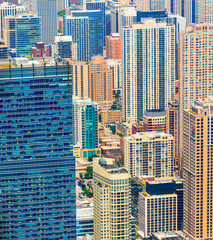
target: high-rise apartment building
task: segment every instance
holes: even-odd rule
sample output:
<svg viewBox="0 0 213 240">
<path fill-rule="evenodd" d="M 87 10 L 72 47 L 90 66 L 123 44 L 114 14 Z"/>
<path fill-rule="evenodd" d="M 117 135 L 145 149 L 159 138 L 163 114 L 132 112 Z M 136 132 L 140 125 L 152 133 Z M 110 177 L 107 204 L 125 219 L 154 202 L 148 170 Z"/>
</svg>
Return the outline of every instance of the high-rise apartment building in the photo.
<svg viewBox="0 0 213 240">
<path fill-rule="evenodd" d="M 150 0 L 150 10 L 153 11 L 158 11 L 167 9 L 168 12 L 170 12 L 170 0 Z"/>
<path fill-rule="evenodd" d="M 41 17 L 42 29 L 42 41 L 53 41 L 57 35 L 57 0 L 35 0 L 34 5 L 35 13 L 36 13 Z"/>
<path fill-rule="evenodd" d="M 213 2 L 210 0 L 185 0 L 183 6 L 182 6 L 184 14 L 184 18 L 185 16 L 187 20 L 187 23 L 213 23 Z"/>
<path fill-rule="evenodd" d="M 137 11 L 149 11 L 150 9 L 150 0 L 135 0 L 136 5 L 137 7 Z"/>
<path fill-rule="evenodd" d="M 95 55 L 103 55 L 103 13 L 99 10 L 95 10 L 91 11 L 87 10 L 85 11 L 72 11 L 70 16 L 64 16 L 64 35 L 72 35 L 73 41 L 77 43 L 77 50 L 78 60 L 87 62 L 91 60 L 91 58 Z"/>
<path fill-rule="evenodd" d="M 16 25 L 15 16 L 7 16 L 5 17 L 4 18 L 4 28 L 3 33 L 5 44 L 10 48 L 16 48 Z"/>
<path fill-rule="evenodd" d="M 120 59 L 107 59 L 107 66 L 108 68 L 113 70 L 113 95 L 117 94 L 115 93 L 121 94 L 122 82 L 122 63 Z"/>
<path fill-rule="evenodd" d="M 73 60 L 77 60 L 77 43 L 73 42 L 72 40 L 72 36 L 56 36 L 54 42 L 56 45 L 57 51 L 57 55 L 61 57 L 62 58 L 69 58 Z"/>
<path fill-rule="evenodd" d="M 98 148 L 99 144 L 98 122 L 98 104 L 94 102 L 90 101 L 92 100 L 88 98 L 81 98 L 73 96 L 74 118 L 74 138 L 75 144 L 77 144 L 81 149 L 82 154 L 81 154 L 83 158 L 86 158 L 93 155 L 100 155 L 100 148 Z"/>
<path fill-rule="evenodd" d="M 180 153 L 179 146 L 179 102 L 174 100 L 175 101 L 171 101 L 168 103 L 168 107 L 166 109 L 166 132 L 167 134 L 171 134 L 174 138 L 174 150 L 175 148 L 174 155 L 174 165 L 176 169 L 179 168 L 180 168 L 179 157 L 179 151 Z"/>
<path fill-rule="evenodd" d="M 213 1 L 209 0 L 203 0 L 201 1 L 197 0 L 196 3 L 197 1 L 196 7 L 197 5 L 197 11 L 196 20 L 195 18 L 197 24 L 198 23 L 213 23 Z"/>
<path fill-rule="evenodd" d="M 131 10 L 133 6 L 136 6 L 134 5 L 130 5 L 129 1 L 122 0 L 124 1 L 114 2 L 112 0 L 111 6 L 110 4 L 111 16 L 111 32 L 114 33 L 121 33 L 119 32 L 120 28 L 120 19 L 119 14 L 121 11 L 129 9 L 130 8 Z"/>
<path fill-rule="evenodd" d="M 84 11 L 72 11 L 71 13 L 73 17 L 88 17 L 89 21 L 89 33 L 88 31 L 89 37 L 89 55 L 90 53 L 89 59 L 90 61 L 91 57 L 92 57 L 96 55 L 103 55 L 103 15 L 102 11 L 98 10 L 88 10 Z M 76 42 L 76 41 L 74 38 L 73 40 Z"/>
<path fill-rule="evenodd" d="M 120 12 L 119 11 L 119 15 L 118 17 L 120 18 L 119 25 L 119 31 L 120 35 L 122 33 L 121 28 L 123 27 L 127 27 L 137 22 L 137 12 L 135 8 L 134 7 L 130 7 L 126 9 L 125 9 Z"/>
<path fill-rule="evenodd" d="M 41 18 L 34 15 L 21 15 L 23 16 L 16 17 L 15 20 L 16 34 L 15 32 L 16 38 L 16 45 L 17 55 L 21 57 L 22 56 L 30 56 L 31 54 L 31 47 L 34 47 L 36 42 L 42 41 L 41 40 Z"/>
<path fill-rule="evenodd" d="M 0 60 L 5 59 L 9 58 L 8 57 L 8 46 L 3 43 L 5 42 L 1 41 L 0 42 Z"/>
<path fill-rule="evenodd" d="M 124 166 L 127 170 L 133 177 L 138 176 L 148 176 L 160 178 L 173 177 L 174 169 L 174 139 L 172 135 L 160 132 L 146 132 L 142 133 L 138 133 L 133 135 L 129 137 L 124 138 Z"/>
<path fill-rule="evenodd" d="M 73 69 L 73 96 L 84 97 L 88 97 L 89 95 L 89 67 L 87 63 L 82 61 L 75 61 L 69 60 L 70 65 L 72 65 Z"/>
<path fill-rule="evenodd" d="M 88 62 L 90 57 L 90 52 L 89 54 L 90 49 L 89 47 L 90 43 L 89 38 L 89 18 L 87 17 L 74 17 L 70 15 L 68 16 L 64 16 L 63 29 L 64 27 L 63 34 L 66 35 L 71 35 L 73 39 L 73 41 L 77 43 L 77 60 L 82 61 L 84 61 Z"/>
<path fill-rule="evenodd" d="M 103 15 L 103 43 L 105 47 L 106 30 L 106 1 L 104 0 L 83 0 L 84 8 L 84 10 L 99 10 L 103 13 L 102 17 Z"/>
<path fill-rule="evenodd" d="M 171 5 L 170 11 L 172 14 L 176 14 L 180 16 L 184 16 L 184 1 L 180 0 L 170 0 L 170 7 Z"/>
<path fill-rule="evenodd" d="M 106 58 L 109 59 L 121 59 L 121 41 L 120 34 L 118 33 L 111 33 L 111 35 L 106 37 Z"/>
<path fill-rule="evenodd" d="M 12 62 L 6 61 L 0 62 L 0 78 L 1 88 L 0 99 L 1 103 L 0 107 L 1 163 L 0 168 L 1 172 L 0 176 L 1 198 L 1 239 L 76 239 L 76 212 L 75 159 L 73 155 L 73 131 L 72 108 L 72 74 L 70 65 L 61 62 L 56 64 L 55 59 L 42 59 L 29 60 L 25 58 L 15 58 Z"/>
<path fill-rule="evenodd" d="M 113 74 L 112 69 L 108 69 L 107 67 L 107 63 L 102 56 L 98 55 L 99 56 L 94 56 L 89 63 L 89 96 L 92 100 L 93 101 L 98 103 L 99 105 L 99 109 L 103 110 L 107 110 L 110 109 L 113 103 Z"/>
<path fill-rule="evenodd" d="M 4 20 L 4 17 L 9 16 L 15 16 L 23 14 L 25 9 L 23 6 L 18 6 L 14 4 L 6 2 L 2 2 L 4 3 L 0 4 L 0 39 L 3 39 Z"/>
<path fill-rule="evenodd" d="M 212 128 L 213 124 L 213 101 L 212 97 L 204 100 L 198 100 L 194 102 L 189 109 L 184 110 L 183 118 L 184 120 L 183 132 L 184 130 L 183 139 L 183 166 L 184 188 L 184 220 L 183 231 L 189 238 L 194 240 L 207 239 L 213 239 L 213 233 L 212 222 L 213 214 L 213 194 L 212 190 L 213 182 L 213 139 L 213 132 Z"/>
<path fill-rule="evenodd" d="M 173 231 L 182 230 L 183 218 L 183 181 L 165 180 L 163 181 L 146 181 L 146 191 L 139 194 L 139 202 L 138 204 L 139 212 L 138 216 L 139 220 L 139 225 L 140 229 L 144 234 L 145 238 L 151 235 L 151 233 L 162 232 L 169 232 Z"/>
<path fill-rule="evenodd" d="M 130 192 L 131 194 L 130 185 L 130 176 L 128 172 L 124 169 L 119 167 L 115 164 L 114 159 L 108 158 L 93 158 L 93 167 L 94 195 L 94 240 L 107 239 L 111 240 L 114 239 L 131 240 L 131 209 Z"/>
<path fill-rule="evenodd" d="M 188 27 L 187 27 L 185 32 L 180 33 L 179 57 L 180 85 L 180 91 L 179 95 L 180 99 L 180 136 L 180 162 L 182 157 L 183 133 L 183 109 L 189 109 L 191 104 L 196 100 L 200 99 L 204 99 L 208 96 L 213 94 L 213 34 L 213 24 L 199 24 L 195 25 L 192 24 Z"/>
<path fill-rule="evenodd" d="M 160 109 L 164 110 L 167 106 L 168 102 L 174 98 L 175 82 L 175 29 L 173 25 L 169 25 L 165 22 L 157 23 L 155 19 L 144 19 L 142 23 L 134 24 L 130 27 L 123 28 L 122 46 L 123 46 L 122 50 L 123 82 L 122 90 L 123 102 L 123 120 L 127 122 L 136 122 L 138 118 L 142 117 L 145 110 L 149 110 Z"/>
</svg>

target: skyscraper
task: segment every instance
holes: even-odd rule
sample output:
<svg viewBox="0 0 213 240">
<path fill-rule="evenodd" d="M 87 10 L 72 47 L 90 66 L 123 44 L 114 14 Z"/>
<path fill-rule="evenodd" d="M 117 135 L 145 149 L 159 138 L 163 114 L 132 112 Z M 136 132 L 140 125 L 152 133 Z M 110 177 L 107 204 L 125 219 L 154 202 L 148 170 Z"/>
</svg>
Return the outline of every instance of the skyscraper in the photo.
<svg viewBox="0 0 213 240">
<path fill-rule="evenodd" d="M 9 48 L 16 48 L 16 25 L 15 16 L 8 16 L 4 18 L 4 27 L 3 34 L 5 43 L 7 44 Z"/>
<path fill-rule="evenodd" d="M 56 63 L 54 59 L 45 59 L 45 63 L 40 59 L 36 59 L 32 61 L 25 58 L 14 58 L 12 68 L 9 62 L 0 62 L 0 81 L 1 85 L 0 102 L 1 102 L 0 109 L 1 114 L 0 118 L 1 160 L 0 170 L 1 202 L 1 238 L 10 239 L 76 239 L 76 210 L 75 177 L 75 159 L 73 155 L 73 131 L 72 108 L 72 74 L 70 65 L 63 63 Z"/>
<path fill-rule="evenodd" d="M 107 61 L 105 61 L 103 57 L 98 55 L 99 56 L 94 56 L 89 63 L 89 96 L 92 100 L 93 101 L 98 103 L 99 105 L 99 109 L 103 110 L 107 110 L 110 109 L 113 103 L 113 74 L 112 69 L 108 69 L 107 66 Z"/>
<path fill-rule="evenodd" d="M 72 16 L 75 17 L 88 17 L 89 21 L 89 51 L 90 57 L 89 55 L 89 60 L 91 60 L 91 56 L 92 57 L 96 55 L 103 55 L 103 35 L 104 37 L 103 28 L 103 15 L 102 11 L 98 10 L 90 10 L 92 11 L 86 10 L 88 11 L 72 11 Z M 75 41 L 75 39 L 72 40 Z"/>
<path fill-rule="evenodd" d="M 72 41 L 72 36 L 56 36 L 54 42 L 56 44 L 57 48 L 57 55 L 61 57 L 62 58 L 69 58 L 73 60 L 77 60 L 77 45 L 76 43 Z"/>
<path fill-rule="evenodd" d="M 16 38 L 16 48 L 18 56 L 30 56 L 31 52 L 31 47 L 34 47 L 35 43 L 41 41 L 41 26 L 40 17 L 39 17 L 32 15 L 23 15 L 15 18 L 16 34 L 15 32 Z"/>
<path fill-rule="evenodd" d="M 110 5 L 111 15 L 111 32 L 114 33 L 121 33 L 119 32 L 120 30 L 120 24 L 121 26 L 120 22 L 119 13 L 123 10 L 132 9 L 133 6 L 129 4 L 129 1 L 127 1 L 123 0 L 125 1 L 114 2 Z"/>
<path fill-rule="evenodd" d="M 117 33 L 111 33 L 111 35 L 106 37 L 106 58 L 109 59 L 121 59 L 121 39 L 119 34 Z"/>
<path fill-rule="evenodd" d="M 64 35 L 72 35 L 73 41 L 77 43 L 77 48 L 78 60 L 87 62 L 91 60 L 91 57 L 98 54 L 103 55 L 103 16 L 102 12 L 98 10 L 93 10 L 95 11 L 72 11 L 70 16 L 64 16 Z"/>
<path fill-rule="evenodd" d="M 83 2 L 84 6 L 84 10 L 99 10 L 101 11 L 103 15 L 102 14 L 103 18 L 103 43 L 105 47 L 106 30 L 106 1 L 104 0 L 84 0 Z"/>
<path fill-rule="evenodd" d="M 184 123 L 183 132 L 184 130 L 183 139 L 184 142 L 183 159 L 184 194 L 184 219 L 183 232 L 191 239 L 197 240 L 200 239 L 213 239 L 213 233 L 212 222 L 213 214 L 213 194 L 212 190 L 213 182 L 213 141 L 212 137 L 213 135 L 213 99 L 209 97 L 208 99 L 195 101 L 189 109 L 184 110 L 184 116 L 183 114 Z"/>
<path fill-rule="evenodd" d="M 160 132 L 146 132 L 142 133 L 133 134 L 132 136 L 124 138 L 124 166 L 127 170 L 133 177 L 138 176 L 147 176 L 161 178 L 169 177 L 173 177 L 174 169 L 174 139 L 172 135 Z"/>
<path fill-rule="evenodd" d="M 159 181 L 146 181 L 146 191 L 139 194 L 139 226 L 141 231 L 143 231 L 145 237 L 149 237 L 152 233 L 163 232 L 169 232 L 178 230 L 182 230 L 183 218 L 183 181 L 165 180 Z"/>
<path fill-rule="evenodd" d="M 150 10 L 153 11 L 153 10 L 156 11 L 163 10 L 167 9 L 168 12 L 170 12 L 170 0 L 150 0 Z"/>
<path fill-rule="evenodd" d="M 69 60 L 70 65 L 72 65 L 73 69 L 73 96 L 84 97 L 88 97 L 89 95 L 89 67 L 87 63 L 82 61 L 75 61 Z"/>
<path fill-rule="evenodd" d="M 74 119 L 75 127 L 74 132 L 75 144 L 77 144 L 81 149 L 81 156 L 84 158 L 88 158 L 89 156 L 96 155 L 100 156 L 100 148 L 98 148 L 99 144 L 98 122 L 98 104 L 94 102 L 92 102 L 90 98 L 85 98 L 73 97 L 74 115 Z"/>
<path fill-rule="evenodd" d="M 23 13 L 25 9 L 25 8 L 21 6 L 17 6 L 14 4 L 9 3 L 5 2 L 4 1 L 1 5 L 0 3 L 0 38 L 3 39 L 3 33 L 4 21 L 4 17 L 9 16 L 14 16 L 23 14 Z"/>
<path fill-rule="evenodd" d="M 179 48 L 180 54 L 179 58 L 180 80 L 180 95 L 179 93 L 180 101 L 180 139 L 180 162 L 182 157 L 183 133 L 183 109 L 189 109 L 191 104 L 196 100 L 200 99 L 204 99 L 208 96 L 213 95 L 213 56 L 212 52 L 213 46 L 213 24 L 200 24 L 194 25 L 192 24 L 188 27 L 187 27 L 185 32 L 180 33 L 180 43 Z"/>
<path fill-rule="evenodd" d="M 122 92 L 123 100 L 123 120 L 129 122 L 136 122 L 138 118 L 142 117 L 145 110 L 164 109 L 167 107 L 168 102 L 174 98 L 175 68 L 175 27 L 164 22 L 157 24 L 155 19 L 144 19 L 142 24 L 134 24 L 130 27 L 123 28 L 122 48 L 123 80 Z"/>
<path fill-rule="evenodd" d="M 135 8 L 134 7 L 130 7 L 126 9 L 125 9 L 120 12 L 119 13 L 118 17 L 120 18 L 119 23 L 119 31 L 120 35 L 122 33 L 121 28 L 123 27 L 127 27 L 137 22 L 137 12 Z"/>
<path fill-rule="evenodd" d="M 77 60 L 81 61 L 85 61 L 88 62 L 90 58 L 90 50 L 89 45 L 90 47 L 89 34 L 89 18 L 87 17 L 72 17 L 71 15 L 69 16 L 64 16 L 64 20 L 63 24 L 64 32 L 63 30 L 64 35 L 71 35 L 73 40 L 73 41 L 77 43 Z"/>
<path fill-rule="evenodd" d="M 93 158 L 93 168 L 94 174 L 93 178 L 94 184 L 94 240 L 107 239 L 114 239 L 131 240 L 131 222 L 130 187 L 130 176 L 128 172 L 124 169 L 117 166 L 112 158 Z"/>
<path fill-rule="evenodd" d="M 42 41 L 53 41 L 57 35 L 57 0 L 34 0 L 35 2 L 35 13 L 36 13 L 41 17 L 42 29 Z"/>
<path fill-rule="evenodd" d="M 196 23 L 213 23 L 213 1 L 209 0 L 205 0 L 199 1 L 197 0 L 197 11 L 196 20 L 195 18 Z"/>
<path fill-rule="evenodd" d="M 175 147 L 174 158 L 175 160 L 174 165 L 176 168 L 180 168 L 179 155 L 180 152 L 179 147 L 179 102 L 174 100 L 168 103 L 168 107 L 166 109 L 166 132 L 167 134 L 171 134 L 174 138 L 174 149 Z"/>
<path fill-rule="evenodd" d="M 112 69 L 113 71 L 113 95 L 117 94 L 115 93 L 121 94 L 122 90 L 122 64 L 120 59 L 107 59 L 107 65 L 108 69 Z"/>
</svg>

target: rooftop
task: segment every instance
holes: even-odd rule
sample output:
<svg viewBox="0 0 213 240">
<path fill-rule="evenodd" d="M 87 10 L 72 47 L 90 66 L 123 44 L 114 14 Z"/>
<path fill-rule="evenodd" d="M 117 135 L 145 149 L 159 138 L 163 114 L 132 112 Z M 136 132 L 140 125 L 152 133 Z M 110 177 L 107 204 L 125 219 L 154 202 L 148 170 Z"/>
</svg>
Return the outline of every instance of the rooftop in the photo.
<svg viewBox="0 0 213 240">
<path fill-rule="evenodd" d="M 114 159 L 110 158 L 99 158 L 99 165 L 107 171 L 105 172 L 111 173 L 109 174 L 114 174 L 129 173 L 123 168 L 119 168 L 115 163 Z"/>
<path fill-rule="evenodd" d="M 32 67 L 38 67 L 46 65 L 49 66 L 55 66 L 57 62 L 57 65 L 63 65 L 68 62 L 64 60 L 62 62 L 58 61 L 58 59 L 52 57 L 44 58 L 33 58 L 19 57 L 17 58 L 10 59 L 4 60 L 0 60 L 0 70 L 3 69 L 12 68 L 16 68 L 27 67 L 25 68 Z"/>
<path fill-rule="evenodd" d="M 136 140 L 137 142 L 137 139 L 141 139 L 145 141 L 154 140 L 162 140 L 166 139 L 170 140 L 174 138 L 173 137 L 171 134 L 168 134 L 163 132 L 159 132 L 154 131 L 150 132 L 140 132 L 128 137 L 125 138 L 128 140 Z"/>
<path fill-rule="evenodd" d="M 151 117 L 149 118 L 158 117 L 165 117 L 165 113 L 166 114 L 164 110 L 146 110 L 144 113 L 144 117 Z"/>
</svg>

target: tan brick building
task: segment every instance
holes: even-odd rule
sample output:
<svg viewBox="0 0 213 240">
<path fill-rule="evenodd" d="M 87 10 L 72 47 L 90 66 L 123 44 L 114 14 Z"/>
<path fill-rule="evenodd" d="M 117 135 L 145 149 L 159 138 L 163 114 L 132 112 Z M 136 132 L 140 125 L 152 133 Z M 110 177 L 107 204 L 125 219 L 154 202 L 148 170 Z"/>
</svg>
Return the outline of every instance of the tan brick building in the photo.
<svg viewBox="0 0 213 240">
<path fill-rule="evenodd" d="M 83 97 L 88 97 L 89 93 L 89 67 L 87 63 L 82 61 L 75 61 L 69 60 L 69 63 L 72 65 L 73 69 L 73 94 L 74 96 Z"/>
<path fill-rule="evenodd" d="M 196 240 L 213 239 L 213 194 L 212 190 L 213 184 L 213 115 L 213 97 L 207 99 L 195 101 L 192 105 L 190 109 L 184 111 L 183 140 L 183 166 L 184 188 L 184 211 L 183 232 L 191 239 Z"/>
<path fill-rule="evenodd" d="M 92 57 L 91 61 L 89 63 L 89 96 L 91 99 L 99 104 L 99 109 L 104 110 L 109 110 L 111 107 L 113 103 L 113 73 L 112 69 L 108 69 L 107 66 L 107 61 L 105 61 L 103 57 L 99 55 Z"/>
<path fill-rule="evenodd" d="M 101 112 L 101 122 L 105 124 L 108 123 L 115 123 L 117 121 L 121 122 L 122 120 L 122 111 L 120 110 L 104 110 L 102 111 Z"/>
<path fill-rule="evenodd" d="M 182 163 L 182 161 L 183 129 L 182 131 L 183 123 L 183 109 L 189 109 L 191 104 L 195 101 L 199 99 L 204 99 L 208 96 L 213 95 L 213 24 L 203 23 L 205 24 L 191 24 L 187 27 L 185 32 L 180 33 L 179 57 L 180 85 L 179 97 L 180 105 L 180 159 Z"/>
</svg>

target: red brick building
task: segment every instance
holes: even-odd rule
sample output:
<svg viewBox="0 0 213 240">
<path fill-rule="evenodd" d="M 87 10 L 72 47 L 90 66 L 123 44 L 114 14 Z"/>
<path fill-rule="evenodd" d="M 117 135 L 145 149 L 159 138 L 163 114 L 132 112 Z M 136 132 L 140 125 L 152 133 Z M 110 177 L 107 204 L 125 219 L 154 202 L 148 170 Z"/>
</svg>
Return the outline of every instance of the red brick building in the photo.
<svg viewBox="0 0 213 240">
<path fill-rule="evenodd" d="M 109 59 L 121 59 L 121 39 L 119 33 L 111 33 L 111 35 L 110 36 L 106 36 L 106 58 Z"/>
</svg>

